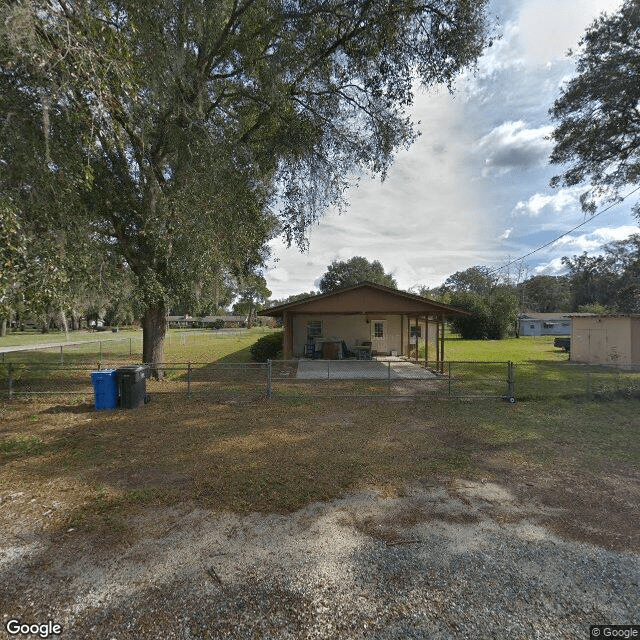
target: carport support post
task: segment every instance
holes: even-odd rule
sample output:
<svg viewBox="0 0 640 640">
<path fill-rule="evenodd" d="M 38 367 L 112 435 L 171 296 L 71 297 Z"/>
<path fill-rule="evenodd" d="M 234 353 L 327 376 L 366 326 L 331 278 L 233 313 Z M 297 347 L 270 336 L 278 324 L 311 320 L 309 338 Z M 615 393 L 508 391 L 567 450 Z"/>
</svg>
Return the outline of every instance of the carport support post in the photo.
<svg viewBox="0 0 640 640">
<path fill-rule="evenodd" d="M 389 395 L 391 392 L 391 367 L 390 369 L 391 362 L 388 362 L 388 376 L 387 374 L 388 391 Z"/>
<path fill-rule="evenodd" d="M 424 368 L 427 369 L 428 365 L 428 347 L 429 325 L 429 318 L 428 314 L 425 314 L 425 335 L 424 339 L 425 347 Z"/>
<path fill-rule="evenodd" d="M 441 329 L 440 334 L 440 373 L 444 373 L 445 342 L 445 332 L 444 315 L 441 315 L 440 318 Z"/>
</svg>

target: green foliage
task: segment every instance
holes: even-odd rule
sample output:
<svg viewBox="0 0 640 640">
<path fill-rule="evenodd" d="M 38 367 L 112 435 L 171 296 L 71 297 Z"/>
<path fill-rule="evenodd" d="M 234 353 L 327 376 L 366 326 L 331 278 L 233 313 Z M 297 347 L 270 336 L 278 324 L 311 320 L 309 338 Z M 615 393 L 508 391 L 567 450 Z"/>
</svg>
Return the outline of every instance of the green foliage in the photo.
<svg viewBox="0 0 640 640">
<path fill-rule="evenodd" d="M 434 0 L 430 3 L 326 0 L 225 2 L 125 0 L 114 5 L 35 2 L 4 5 L 0 18 L 0 125 L 9 142 L 2 146 L 0 167 L 11 166 L 11 175 L 1 184 L 41 197 L 23 202 L 25 220 L 42 213 L 45 230 L 70 227 L 70 220 L 89 239 L 116 253 L 129 271 L 145 323 L 145 362 L 160 361 L 166 311 L 180 299 L 195 307 L 218 299 L 221 282 L 239 283 L 258 272 L 268 256 L 268 241 L 278 234 L 304 247 L 306 229 L 331 206 L 341 207 L 352 176 L 364 171 L 384 176 L 396 152 L 416 138 L 409 115 L 416 78 L 425 86 L 451 82 L 461 69 L 473 63 L 489 41 L 484 14 L 486 0 Z M 67 271 L 60 269 L 60 280 L 47 278 L 55 295 L 48 296 L 54 307 L 63 302 L 57 292 L 68 288 Z"/>
<path fill-rule="evenodd" d="M 543 312 L 570 311 L 570 282 L 568 277 L 564 276 L 554 276 L 541 275 L 537 276 L 533 276 L 521 284 L 522 292 L 523 307 L 532 311 Z"/>
<path fill-rule="evenodd" d="M 224 320 L 220 319 L 218 319 L 213 322 L 212 327 L 215 330 L 219 330 L 224 328 L 225 324 Z"/>
<path fill-rule="evenodd" d="M 233 305 L 233 313 L 239 315 L 247 315 L 247 328 L 251 328 L 255 325 L 257 318 L 257 311 L 261 309 L 271 294 L 271 291 L 267 288 L 266 281 L 262 275 L 253 275 L 243 281 L 239 289 L 239 300 Z"/>
<path fill-rule="evenodd" d="M 366 281 L 391 287 L 397 288 L 397 284 L 391 273 L 385 273 L 384 268 L 380 262 L 376 260 L 372 262 L 363 257 L 356 256 L 346 261 L 338 261 L 334 260 L 328 267 L 319 284 L 319 288 L 322 293 L 325 293 L 346 287 L 354 286 L 362 282 Z"/>
<path fill-rule="evenodd" d="M 610 313 L 612 310 L 598 303 L 593 303 L 581 305 L 576 309 L 580 313 L 584 313 L 603 314 Z"/>
<path fill-rule="evenodd" d="M 467 292 L 484 295 L 488 294 L 498 282 L 497 278 L 487 267 L 475 266 L 463 271 L 457 272 L 447 278 L 444 284 L 445 288 L 459 292 Z"/>
<path fill-rule="evenodd" d="M 456 317 L 451 320 L 452 331 L 459 334 L 465 339 L 489 339 L 498 340 L 507 337 L 513 330 L 516 324 L 519 307 L 517 296 L 512 292 L 502 287 L 496 287 L 487 295 L 466 291 L 452 292 L 450 305 L 468 311 L 473 315 Z"/>
<path fill-rule="evenodd" d="M 604 13 L 588 27 L 576 55 L 576 75 L 563 88 L 550 113 L 557 126 L 552 135 L 555 144 L 551 157 L 551 163 L 569 165 L 562 175 L 553 178 L 552 185 L 571 186 L 586 182 L 590 183 L 590 189 L 581 198 L 584 210 L 594 212 L 599 202 L 616 200 L 623 186 L 637 184 L 640 173 L 640 138 L 637 106 L 640 100 L 640 49 L 637 44 L 640 34 L 640 6 L 636 0 L 625 0 L 617 12 L 608 15 Z"/>
<path fill-rule="evenodd" d="M 252 360 L 259 362 L 265 362 L 269 359 L 275 359 L 278 354 L 282 352 L 283 346 L 283 331 L 279 331 L 267 335 L 260 338 L 252 345 L 250 349 Z"/>
</svg>

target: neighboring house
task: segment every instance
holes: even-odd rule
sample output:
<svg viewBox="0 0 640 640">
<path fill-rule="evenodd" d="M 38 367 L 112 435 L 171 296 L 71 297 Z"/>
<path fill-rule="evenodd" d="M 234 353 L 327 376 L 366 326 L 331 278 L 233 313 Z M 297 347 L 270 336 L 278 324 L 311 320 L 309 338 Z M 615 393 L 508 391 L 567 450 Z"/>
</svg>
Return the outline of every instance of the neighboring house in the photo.
<svg viewBox="0 0 640 640">
<path fill-rule="evenodd" d="M 573 327 L 571 339 L 570 361 L 594 364 L 640 365 L 640 315 L 636 314 L 622 315 L 572 315 Z"/>
<path fill-rule="evenodd" d="M 519 316 L 518 323 L 519 335 L 526 336 L 560 335 L 567 336 L 571 335 L 571 318 L 566 314 L 557 312 L 551 313 L 525 312 Z"/>
<path fill-rule="evenodd" d="M 283 350 L 285 359 L 297 358 L 305 356 L 305 345 L 311 340 L 345 341 L 348 350 L 369 343 L 374 354 L 385 355 L 412 356 L 417 359 L 418 350 L 427 337 L 433 349 L 425 350 L 425 364 L 431 355 L 438 364 L 444 361 L 444 317 L 470 314 L 465 311 L 432 301 L 423 297 L 365 281 L 355 286 L 262 310 L 258 315 L 265 316 L 282 317 L 284 335 Z"/>
<path fill-rule="evenodd" d="M 216 316 L 192 317 L 187 315 L 185 316 L 167 316 L 167 322 L 169 327 L 178 328 L 185 327 L 202 326 L 207 327 L 212 325 L 218 320 L 222 320 L 225 324 L 225 328 L 240 327 L 246 325 L 247 317 L 242 315 Z"/>
</svg>

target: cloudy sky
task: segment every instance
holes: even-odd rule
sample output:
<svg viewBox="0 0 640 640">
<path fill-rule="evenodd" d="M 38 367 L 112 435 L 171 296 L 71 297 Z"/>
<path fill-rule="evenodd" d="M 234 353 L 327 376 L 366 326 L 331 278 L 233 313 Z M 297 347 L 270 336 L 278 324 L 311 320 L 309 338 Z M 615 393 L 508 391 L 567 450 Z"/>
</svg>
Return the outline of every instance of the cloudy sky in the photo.
<svg viewBox="0 0 640 640">
<path fill-rule="evenodd" d="M 552 144 L 546 139 L 552 128 L 547 112 L 574 69 L 566 51 L 575 48 L 586 26 L 602 11 L 614 11 L 620 0 L 493 0 L 490 10 L 499 20 L 500 40 L 480 59 L 477 71 L 459 78 L 453 97 L 445 89 L 419 93 L 412 112 L 422 134 L 410 150 L 399 154 L 385 182 L 363 179 L 350 195 L 350 207 L 342 216 L 330 211 L 309 233 L 310 246 L 307 252 L 285 247 L 279 240 L 272 243 L 272 258 L 264 275 L 275 299 L 317 288 L 319 280 L 332 260 L 346 260 L 357 255 L 381 261 L 386 271 L 393 273 L 401 289 L 439 285 L 452 273 L 476 265 L 498 268 L 575 227 L 586 219 L 579 206 L 580 189 L 551 189 L 549 179 L 559 171 L 547 163 Z M 561 272 L 561 256 L 578 254 L 585 250 L 596 254 L 604 243 L 624 238 L 639 230 L 630 210 L 632 203 L 624 202 L 589 222 L 585 226 L 525 260 L 529 275 Z"/>
</svg>

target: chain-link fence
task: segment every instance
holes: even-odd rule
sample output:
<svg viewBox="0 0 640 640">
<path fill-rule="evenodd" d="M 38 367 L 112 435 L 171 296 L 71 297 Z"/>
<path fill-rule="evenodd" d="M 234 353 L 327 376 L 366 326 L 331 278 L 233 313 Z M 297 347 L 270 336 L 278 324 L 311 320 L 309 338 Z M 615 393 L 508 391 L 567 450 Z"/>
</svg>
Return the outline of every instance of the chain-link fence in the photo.
<svg viewBox="0 0 640 640">
<path fill-rule="evenodd" d="M 180 362 L 163 364 L 164 379 L 160 380 L 151 379 L 146 382 L 149 394 L 171 392 L 190 397 L 204 397 L 222 400 L 290 397 L 307 398 L 338 396 L 354 397 L 502 398 L 510 401 L 552 398 L 607 399 L 619 397 L 640 397 L 640 367 L 624 369 L 602 366 L 561 363 L 530 363 L 449 361 L 436 368 L 398 358 L 390 360 L 306 360 L 272 361 L 265 363 L 210 363 Z M 0 394 L 6 397 L 29 395 L 64 395 L 78 401 L 93 402 L 91 372 L 101 368 L 117 368 L 136 361 L 118 355 L 95 366 L 46 362 L 30 363 L 13 362 L 0 366 Z"/>
<path fill-rule="evenodd" d="M 142 336 L 124 336 L 123 337 L 76 341 L 72 341 L 50 345 L 27 345 L 16 347 L 7 347 L 0 355 L 0 364 L 7 366 L 9 364 L 38 365 L 49 365 L 53 367 L 64 365 L 78 365 L 97 366 L 108 361 L 122 362 L 142 357 Z"/>
</svg>

